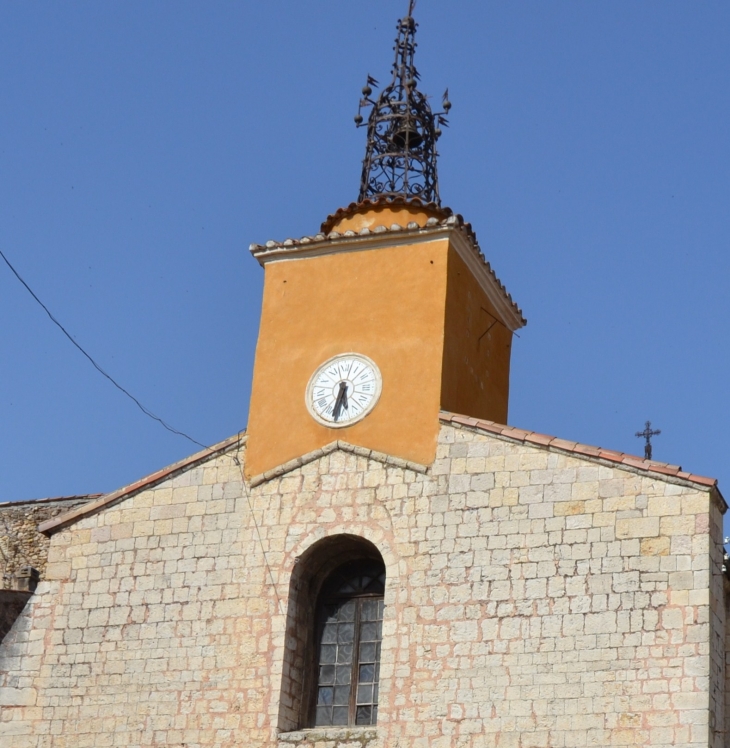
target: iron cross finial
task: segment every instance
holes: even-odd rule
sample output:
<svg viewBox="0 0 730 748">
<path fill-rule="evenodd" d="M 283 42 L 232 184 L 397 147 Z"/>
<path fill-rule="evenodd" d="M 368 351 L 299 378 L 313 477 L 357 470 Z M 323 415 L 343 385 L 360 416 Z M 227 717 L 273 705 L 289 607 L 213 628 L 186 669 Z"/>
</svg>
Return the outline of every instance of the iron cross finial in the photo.
<svg viewBox="0 0 730 748">
<path fill-rule="evenodd" d="M 645 459 L 650 460 L 652 459 L 652 449 L 651 438 L 662 433 L 659 429 L 651 430 L 651 421 L 646 421 L 644 430 L 635 434 L 636 437 L 645 439 Z"/>
</svg>

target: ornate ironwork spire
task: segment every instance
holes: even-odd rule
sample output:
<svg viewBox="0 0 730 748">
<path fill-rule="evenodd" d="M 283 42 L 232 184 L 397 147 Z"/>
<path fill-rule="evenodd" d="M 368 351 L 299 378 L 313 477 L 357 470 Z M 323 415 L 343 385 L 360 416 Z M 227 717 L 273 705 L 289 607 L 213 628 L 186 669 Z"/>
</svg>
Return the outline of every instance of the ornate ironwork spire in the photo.
<svg viewBox="0 0 730 748">
<path fill-rule="evenodd" d="M 398 34 L 396 39 L 392 81 L 380 94 L 376 100 L 371 99 L 372 87 L 378 84 L 369 74 L 355 121 L 357 126 L 367 126 L 367 145 L 360 186 L 359 201 L 373 197 L 395 197 L 418 198 L 425 202 L 440 204 L 438 187 L 436 142 L 441 134 L 441 127 L 448 126 L 446 117 L 451 107 L 448 97 L 448 90 L 444 93 L 441 112 L 433 113 L 424 94 L 417 89 L 419 75 L 414 63 L 416 23 L 413 18 L 415 0 L 410 0 L 408 15 L 400 20 L 397 26 Z M 372 106 L 367 122 L 363 123 L 362 108 Z"/>
</svg>

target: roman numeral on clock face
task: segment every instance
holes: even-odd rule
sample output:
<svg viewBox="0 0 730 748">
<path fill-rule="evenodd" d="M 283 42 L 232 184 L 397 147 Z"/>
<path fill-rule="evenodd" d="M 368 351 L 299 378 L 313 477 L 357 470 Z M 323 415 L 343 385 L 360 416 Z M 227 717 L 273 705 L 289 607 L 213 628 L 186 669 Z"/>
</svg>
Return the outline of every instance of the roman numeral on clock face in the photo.
<svg viewBox="0 0 730 748">
<path fill-rule="evenodd" d="M 370 413 L 378 401 L 382 385 L 380 373 L 376 364 L 364 355 L 352 353 L 334 357 L 317 368 L 310 379 L 306 394 L 306 405 L 311 415 L 324 426 L 339 428 L 356 423 Z"/>
</svg>

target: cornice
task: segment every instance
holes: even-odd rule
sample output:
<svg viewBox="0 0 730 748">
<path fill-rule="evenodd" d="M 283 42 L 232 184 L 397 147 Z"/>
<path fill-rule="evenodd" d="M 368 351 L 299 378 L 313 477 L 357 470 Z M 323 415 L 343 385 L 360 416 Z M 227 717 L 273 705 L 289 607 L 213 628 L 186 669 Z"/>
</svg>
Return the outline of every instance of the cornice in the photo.
<svg viewBox="0 0 730 748">
<path fill-rule="evenodd" d="M 208 460 L 232 450 L 238 448 L 246 442 L 247 438 L 244 434 L 237 434 L 221 442 L 151 474 L 131 484 L 101 496 L 98 500 L 87 503 L 73 510 L 41 523 L 38 527 L 38 531 L 49 536 L 85 517 L 94 514 L 120 501 L 152 487 Z"/>
<path fill-rule="evenodd" d="M 336 440 L 319 449 L 312 451 L 256 476 L 252 477 L 249 482 L 251 487 L 255 487 L 266 482 L 284 475 L 334 452 L 339 450 L 361 457 L 379 462 L 388 466 L 409 470 L 420 473 L 428 472 L 428 466 L 398 458 L 384 453 L 357 446 L 341 440 Z"/>
<path fill-rule="evenodd" d="M 445 219 L 429 218 L 424 228 L 415 222 L 409 222 L 405 227 L 395 223 L 391 227 L 377 226 L 372 229 L 364 228 L 357 232 L 350 230 L 341 233 L 334 231 L 303 237 L 297 240 L 289 239 L 282 242 L 268 241 L 265 245 L 255 244 L 250 245 L 250 252 L 263 267 L 268 263 L 294 260 L 309 259 L 331 254 L 355 251 L 375 250 L 418 242 L 425 243 L 442 240 L 450 240 L 499 314 L 503 323 L 513 332 L 527 323 L 521 311 L 498 278 L 476 242 L 476 238 L 469 224 L 465 224 L 460 216 L 452 215 Z"/>
</svg>

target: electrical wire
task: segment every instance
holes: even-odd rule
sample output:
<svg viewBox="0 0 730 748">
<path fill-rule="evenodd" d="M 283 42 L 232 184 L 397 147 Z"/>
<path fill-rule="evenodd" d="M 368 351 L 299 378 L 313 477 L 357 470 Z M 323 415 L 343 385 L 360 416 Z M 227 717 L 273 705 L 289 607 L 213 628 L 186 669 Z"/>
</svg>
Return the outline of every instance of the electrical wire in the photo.
<svg viewBox="0 0 730 748">
<path fill-rule="evenodd" d="M 144 414 L 161 425 L 170 432 L 183 437 L 194 444 L 207 450 L 213 450 L 210 446 L 203 444 L 182 431 L 174 428 L 152 412 L 102 368 L 70 334 L 45 305 L 12 265 L 4 253 L 0 249 L 0 256 L 18 280 L 33 298 L 42 308 L 51 320 L 94 367 L 101 374 L 126 396 L 133 401 Z M 279 612 L 283 615 L 285 611 L 264 546 L 259 525 L 256 520 L 241 461 L 237 455 L 228 455 L 238 467 L 241 473 L 243 491 L 246 498 L 250 514 L 253 521 L 257 537 L 275 596 L 278 604 Z"/>
<path fill-rule="evenodd" d="M 241 474 L 243 491 L 246 498 L 250 514 L 254 524 L 264 561 L 267 568 L 274 593 L 276 597 L 280 614 L 285 615 L 286 609 L 281 600 L 271 567 L 269 563 L 258 523 L 256 520 L 250 496 L 246 482 L 242 464 L 237 454 L 232 456 L 228 455 L 240 469 Z"/>
<path fill-rule="evenodd" d="M 0 255 L 11 271 L 33 298 L 43 309 L 51 320 L 77 349 L 83 354 L 94 367 L 101 374 L 126 396 L 135 403 L 138 408 L 147 416 L 160 424 L 167 430 L 186 439 L 196 445 L 205 449 L 210 448 L 191 437 L 187 434 L 171 426 L 144 406 L 141 402 L 122 386 L 97 363 L 91 355 L 86 352 L 83 348 L 56 318 L 30 287 L 10 262 L 4 253 L 0 249 Z"/>
</svg>

